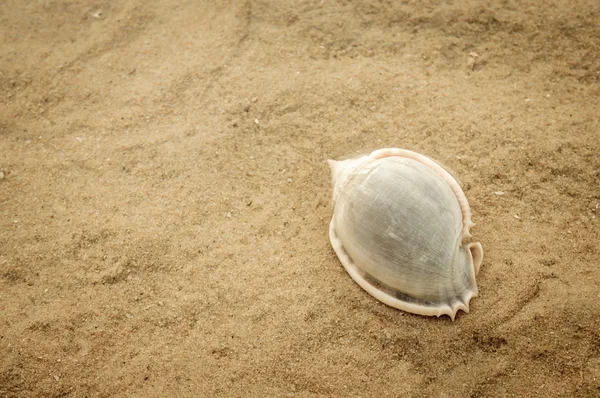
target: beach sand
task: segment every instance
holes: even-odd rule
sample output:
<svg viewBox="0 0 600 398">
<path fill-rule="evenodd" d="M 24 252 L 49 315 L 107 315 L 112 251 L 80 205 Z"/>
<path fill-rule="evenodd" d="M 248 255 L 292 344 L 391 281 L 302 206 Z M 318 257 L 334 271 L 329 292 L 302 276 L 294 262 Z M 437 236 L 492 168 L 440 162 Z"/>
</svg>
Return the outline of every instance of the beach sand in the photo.
<svg viewBox="0 0 600 398">
<path fill-rule="evenodd" d="M 220 2 L 9 0 L 0 3 L 0 391 L 2 397 L 281 397 L 511 397 L 599 397 L 600 386 L 600 3 L 596 0 L 337 1 L 329 0 Z M 406 148 L 436 159 L 458 176 L 473 210 L 473 240 L 481 242 L 486 256 L 477 279 L 480 293 L 456 319 L 416 316 L 385 306 L 363 291 L 345 272 L 329 243 L 328 226 L 332 212 L 330 172 L 326 161 L 368 153 L 382 147 Z"/>
</svg>

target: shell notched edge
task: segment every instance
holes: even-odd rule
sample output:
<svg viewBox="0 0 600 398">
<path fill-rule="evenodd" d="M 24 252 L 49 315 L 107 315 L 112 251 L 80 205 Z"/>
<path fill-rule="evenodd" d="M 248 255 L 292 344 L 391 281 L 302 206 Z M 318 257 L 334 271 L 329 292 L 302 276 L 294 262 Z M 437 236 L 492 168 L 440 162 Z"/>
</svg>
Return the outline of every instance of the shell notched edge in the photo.
<svg viewBox="0 0 600 398">
<path fill-rule="evenodd" d="M 473 284 L 475 290 L 466 290 L 460 300 L 453 303 L 437 306 L 428 306 L 420 304 L 407 302 L 397 298 L 379 289 L 368 281 L 363 275 L 362 271 L 356 266 L 346 251 L 335 230 L 334 219 L 332 218 L 329 230 L 330 240 L 333 248 L 340 261 L 352 279 L 371 295 L 385 304 L 408 312 L 426 316 L 434 316 L 449 315 L 454 321 L 457 311 L 462 310 L 468 314 L 470 300 L 478 295 L 477 283 Z M 471 237 L 470 228 L 475 225 L 471 220 L 471 210 L 464 192 L 452 175 L 434 161 L 421 154 L 408 150 L 396 148 L 385 148 L 373 152 L 369 155 L 356 160 L 362 165 L 370 161 L 392 156 L 399 156 L 413 159 L 429 167 L 446 181 L 456 196 L 460 206 L 463 218 L 463 225 L 461 241 Z M 466 244 L 466 250 L 471 261 L 472 271 L 470 279 L 474 282 L 474 276 L 478 274 L 483 258 L 483 249 L 480 242 Z M 342 162 L 328 161 L 333 171 Z M 343 185 L 343 181 L 337 181 L 338 184 Z M 336 188 L 334 185 L 334 198 Z"/>
</svg>

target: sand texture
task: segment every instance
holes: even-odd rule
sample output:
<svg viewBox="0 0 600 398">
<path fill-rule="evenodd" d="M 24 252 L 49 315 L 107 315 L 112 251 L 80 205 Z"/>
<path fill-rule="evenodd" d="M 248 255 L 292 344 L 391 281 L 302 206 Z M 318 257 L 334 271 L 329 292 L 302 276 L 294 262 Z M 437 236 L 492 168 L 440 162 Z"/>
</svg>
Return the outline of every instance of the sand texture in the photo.
<svg viewBox="0 0 600 398">
<path fill-rule="evenodd" d="M 600 4 L 599 0 L 454 0 L 124 1 L 0 0 L 0 397 L 596 397 L 600 396 Z M 459 177 L 473 212 L 473 239 L 482 243 L 486 256 L 477 280 L 481 295 L 471 301 L 471 313 L 459 313 L 456 320 L 413 315 L 382 305 L 354 283 L 337 259 L 327 236 L 332 207 L 328 160 L 364 154 L 383 147 L 407 148 L 437 160 Z"/>
</svg>

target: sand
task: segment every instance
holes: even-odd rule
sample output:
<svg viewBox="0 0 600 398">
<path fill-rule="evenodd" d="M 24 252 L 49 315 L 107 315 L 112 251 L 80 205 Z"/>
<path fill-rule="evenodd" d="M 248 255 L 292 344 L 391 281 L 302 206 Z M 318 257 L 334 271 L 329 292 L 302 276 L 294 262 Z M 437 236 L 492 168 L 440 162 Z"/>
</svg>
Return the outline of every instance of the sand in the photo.
<svg viewBox="0 0 600 398">
<path fill-rule="evenodd" d="M 346 1 L 342 0 L 218 2 L 7 0 L 0 5 L 0 397 L 212 397 L 313 396 L 416 397 L 600 397 L 600 3 L 596 0 Z M 332 209 L 328 160 L 363 154 L 382 147 L 405 147 L 436 159 L 459 176 L 473 211 L 473 239 L 482 242 L 486 256 L 478 278 L 480 296 L 472 300 L 470 314 L 432 318 L 405 313 L 379 303 L 352 281 L 336 258 L 327 236 Z"/>
</svg>

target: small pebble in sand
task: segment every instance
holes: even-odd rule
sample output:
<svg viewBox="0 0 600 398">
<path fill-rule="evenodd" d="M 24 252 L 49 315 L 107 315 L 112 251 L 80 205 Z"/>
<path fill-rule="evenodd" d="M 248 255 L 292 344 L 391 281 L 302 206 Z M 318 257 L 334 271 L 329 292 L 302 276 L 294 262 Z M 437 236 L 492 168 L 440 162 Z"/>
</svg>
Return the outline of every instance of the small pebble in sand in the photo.
<svg viewBox="0 0 600 398">
<path fill-rule="evenodd" d="M 473 71 L 475 67 L 475 61 L 474 59 L 469 57 L 467 61 L 467 68 L 472 71 Z"/>
<path fill-rule="evenodd" d="M 0 180 L 2 180 L 6 177 L 5 176 L 4 172 L 0 171 Z"/>
<path fill-rule="evenodd" d="M 500 196 L 505 194 L 504 193 L 503 191 L 502 191 L 496 191 L 495 194 Z"/>
<path fill-rule="evenodd" d="M 469 54 L 469 58 L 467 60 L 467 68 L 471 70 L 472 72 L 475 68 L 476 62 L 476 60 L 479 56 L 478 54 L 474 52 L 470 52 Z"/>
</svg>

